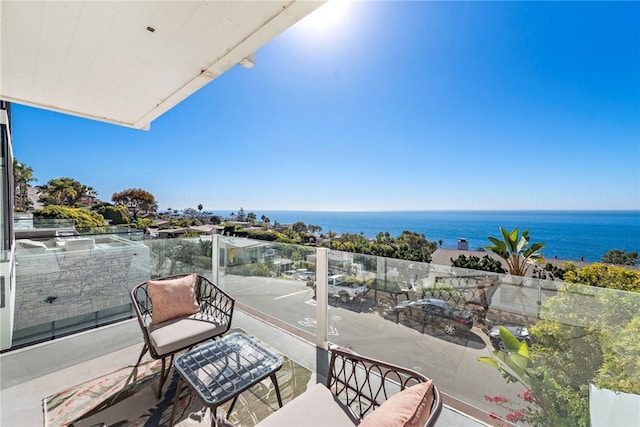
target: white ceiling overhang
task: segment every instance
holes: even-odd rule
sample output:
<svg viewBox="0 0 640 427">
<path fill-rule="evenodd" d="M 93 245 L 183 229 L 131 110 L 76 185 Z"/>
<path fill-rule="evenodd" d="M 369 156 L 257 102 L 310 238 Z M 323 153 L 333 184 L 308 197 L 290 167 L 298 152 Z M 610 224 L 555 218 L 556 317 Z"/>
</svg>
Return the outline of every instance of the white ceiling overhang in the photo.
<svg viewBox="0 0 640 427">
<path fill-rule="evenodd" d="M 147 129 L 153 120 L 238 63 L 251 67 L 253 61 L 252 54 L 263 45 L 323 4 L 327 0 L 187 1 L 174 0 L 164 1 L 27 1 L 1 0 L 0 5 L 0 99 L 12 102 L 140 129 Z"/>
</svg>

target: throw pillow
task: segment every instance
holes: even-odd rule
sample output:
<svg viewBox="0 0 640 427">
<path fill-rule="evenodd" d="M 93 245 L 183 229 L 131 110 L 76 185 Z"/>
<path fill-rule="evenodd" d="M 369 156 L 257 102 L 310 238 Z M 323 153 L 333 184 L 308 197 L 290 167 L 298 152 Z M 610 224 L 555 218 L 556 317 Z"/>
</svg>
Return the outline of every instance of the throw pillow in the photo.
<svg viewBox="0 0 640 427">
<path fill-rule="evenodd" d="M 197 276 L 195 273 L 177 279 L 161 280 L 152 280 L 148 281 L 148 288 L 151 300 L 153 305 L 151 325 L 156 325 L 163 322 L 180 317 L 192 315 L 199 312 L 199 306 L 195 297 L 195 287 Z"/>
<path fill-rule="evenodd" d="M 433 397 L 432 381 L 430 380 L 407 388 L 393 396 L 365 417 L 359 427 L 423 427 L 430 414 Z"/>
</svg>

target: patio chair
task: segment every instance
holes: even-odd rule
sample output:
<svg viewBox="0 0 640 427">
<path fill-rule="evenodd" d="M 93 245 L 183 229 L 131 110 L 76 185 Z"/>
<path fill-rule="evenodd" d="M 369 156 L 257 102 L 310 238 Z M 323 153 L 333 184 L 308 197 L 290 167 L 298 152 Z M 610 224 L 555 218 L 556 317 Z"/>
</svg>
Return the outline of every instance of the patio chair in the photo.
<svg viewBox="0 0 640 427">
<path fill-rule="evenodd" d="M 326 384 L 316 384 L 258 423 L 258 427 L 306 426 L 311 427 L 371 427 L 405 425 L 430 427 L 435 425 L 441 413 L 443 404 L 439 389 L 431 380 L 421 373 L 386 362 L 361 355 L 347 348 L 335 347 L 329 350 L 331 354 Z"/>
<path fill-rule="evenodd" d="M 168 376 L 175 354 L 205 341 L 221 336 L 229 330 L 231 324 L 235 300 L 203 276 L 193 273 L 165 277 L 144 282 L 134 287 L 130 294 L 144 340 L 144 345 L 135 367 L 137 367 L 148 350 L 153 359 L 162 359 L 162 367 L 157 397 L 160 398 L 163 386 Z M 167 358 L 171 358 L 167 366 Z"/>
</svg>

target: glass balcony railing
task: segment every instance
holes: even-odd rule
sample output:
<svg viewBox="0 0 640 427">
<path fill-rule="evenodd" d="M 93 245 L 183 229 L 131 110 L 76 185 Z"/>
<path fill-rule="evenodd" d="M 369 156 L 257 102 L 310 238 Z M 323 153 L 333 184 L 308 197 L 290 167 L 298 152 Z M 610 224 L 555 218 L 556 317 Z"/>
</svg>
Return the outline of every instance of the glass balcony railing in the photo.
<svg viewBox="0 0 640 427">
<path fill-rule="evenodd" d="M 555 417 L 565 414 L 565 420 L 589 419 L 589 388 L 597 386 L 633 394 L 637 390 L 640 332 L 640 294 L 589 287 L 561 282 L 519 277 L 303 246 L 230 237 L 131 241 L 112 236 L 118 244 L 109 247 L 108 242 L 80 251 L 51 250 L 39 253 L 17 252 L 14 347 L 67 334 L 130 317 L 129 290 L 138 283 L 160 276 L 196 272 L 211 278 L 236 299 L 240 306 L 313 339 L 318 346 L 329 342 L 352 348 L 363 354 L 418 370 L 435 380 L 444 393 L 484 412 L 523 425 L 537 424 L 562 425 Z M 502 341 L 493 326 L 510 326 L 516 343 Z M 531 351 L 508 351 L 523 341 Z"/>
<path fill-rule="evenodd" d="M 636 366 L 640 361 L 637 344 L 640 339 L 640 294 L 539 279 L 521 277 L 366 255 L 218 236 L 218 281 L 241 303 L 296 328 L 315 335 L 318 343 L 329 342 L 352 348 L 356 351 L 420 371 L 436 380 L 443 392 L 497 418 L 523 425 L 577 425 L 589 422 L 589 388 L 595 384 L 638 393 Z M 509 350 L 500 336 L 499 326 L 507 326 L 516 341 L 511 347 L 526 343 L 527 349 Z M 607 412 L 610 408 L 606 400 L 595 401 L 591 398 L 592 411 Z"/>
<path fill-rule="evenodd" d="M 133 315 L 129 294 L 130 289 L 137 284 L 156 277 L 187 272 L 196 272 L 212 278 L 211 242 L 197 239 L 135 240 L 119 234 L 97 234 L 32 240 L 16 240 L 16 304 L 14 324 L 13 348 L 48 340 L 129 318 Z"/>
</svg>

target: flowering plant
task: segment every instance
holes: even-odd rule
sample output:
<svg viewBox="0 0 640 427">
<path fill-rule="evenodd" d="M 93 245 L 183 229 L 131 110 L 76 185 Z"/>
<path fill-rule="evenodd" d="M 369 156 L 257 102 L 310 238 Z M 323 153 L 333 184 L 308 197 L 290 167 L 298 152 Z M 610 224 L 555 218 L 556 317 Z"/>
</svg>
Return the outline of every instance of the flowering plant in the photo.
<svg viewBox="0 0 640 427">
<path fill-rule="evenodd" d="M 529 425 L 535 424 L 539 414 L 537 408 L 535 408 L 530 405 L 523 405 L 512 401 L 508 398 L 503 396 L 493 396 L 485 395 L 484 397 L 486 401 L 495 403 L 500 407 L 509 411 L 506 415 L 502 416 L 492 412 L 490 416 L 494 419 L 501 421 L 507 421 L 512 424 L 520 422 Z M 527 390 L 523 393 L 516 395 L 528 404 L 536 405 L 533 396 L 529 390 Z"/>
</svg>

